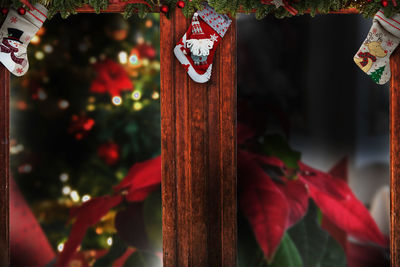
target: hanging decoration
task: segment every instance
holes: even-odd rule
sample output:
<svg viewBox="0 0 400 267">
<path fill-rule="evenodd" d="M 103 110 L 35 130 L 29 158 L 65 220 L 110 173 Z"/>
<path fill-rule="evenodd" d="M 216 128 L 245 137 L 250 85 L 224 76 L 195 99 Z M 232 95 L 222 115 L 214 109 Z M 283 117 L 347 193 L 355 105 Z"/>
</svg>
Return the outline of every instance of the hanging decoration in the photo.
<svg viewBox="0 0 400 267">
<path fill-rule="evenodd" d="M 25 74 L 29 68 L 29 64 L 27 56 L 27 47 L 32 39 L 40 28 L 47 17 L 47 10 L 43 5 L 35 4 L 32 10 L 26 12 L 25 8 L 21 7 L 16 10 L 12 8 L 8 13 L 6 18 L 0 29 L 1 38 L 0 49 L 0 62 L 13 74 L 17 76 L 21 76 Z"/>
<path fill-rule="evenodd" d="M 372 78 L 373 81 L 379 84 L 384 84 L 388 82 L 391 76 L 390 63 L 390 57 L 392 53 L 400 43 L 400 13 L 390 18 L 386 17 L 382 11 L 380 11 L 374 16 L 373 24 L 364 42 L 354 58 L 355 63 L 368 75 Z"/>
<path fill-rule="evenodd" d="M 185 69 L 191 79 L 198 83 L 203 83 L 208 82 L 211 76 L 213 57 L 217 47 L 227 31 L 231 23 L 231 21 L 228 16 L 216 13 L 210 6 L 206 5 L 203 9 L 198 11 L 193 15 L 192 22 L 188 30 L 180 40 L 174 50 L 174 54 Z"/>
</svg>

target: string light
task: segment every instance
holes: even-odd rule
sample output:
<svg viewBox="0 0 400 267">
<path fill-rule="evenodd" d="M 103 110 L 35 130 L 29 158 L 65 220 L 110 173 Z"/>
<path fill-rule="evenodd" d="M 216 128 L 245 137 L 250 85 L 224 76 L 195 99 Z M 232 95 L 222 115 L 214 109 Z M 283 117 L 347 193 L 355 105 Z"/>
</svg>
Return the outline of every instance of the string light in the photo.
<svg viewBox="0 0 400 267">
<path fill-rule="evenodd" d="M 110 237 L 107 239 L 107 243 L 110 247 L 112 245 L 113 241 L 112 237 Z"/>
<path fill-rule="evenodd" d="M 112 103 L 116 106 L 118 106 L 122 104 L 122 98 L 119 96 L 114 96 L 112 99 Z"/>
<path fill-rule="evenodd" d="M 96 109 L 95 105 L 91 104 L 87 105 L 86 109 L 89 111 L 94 111 Z"/>
<path fill-rule="evenodd" d="M 158 92 L 156 90 L 154 93 L 153 91 L 152 98 L 152 99 L 156 100 L 159 99 L 160 96 Z"/>
<path fill-rule="evenodd" d="M 59 243 L 57 247 L 57 250 L 60 252 L 62 252 L 64 248 L 64 243 Z"/>
<path fill-rule="evenodd" d="M 86 202 L 90 200 L 91 199 L 90 195 L 86 195 L 88 194 L 82 196 L 82 202 Z"/>
<path fill-rule="evenodd" d="M 138 111 L 142 109 L 143 108 L 143 104 L 140 102 L 135 102 L 133 105 L 133 109 L 136 111 Z"/>
<path fill-rule="evenodd" d="M 37 35 L 33 36 L 33 37 L 30 42 L 31 44 L 35 45 L 39 44 L 41 40 L 39 36 Z"/>
<path fill-rule="evenodd" d="M 148 19 L 147 21 L 146 19 L 145 25 L 147 28 L 151 28 L 153 25 L 153 24 L 152 20 Z"/>
<path fill-rule="evenodd" d="M 134 54 L 129 57 L 129 62 L 133 65 L 137 65 L 138 63 L 138 58 L 136 54 Z"/>
<path fill-rule="evenodd" d="M 24 164 L 18 167 L 18 172 L 21 173 L 30 173 L 32 170 L 32 165 L 30 164 Z"/>
<path fill-rule="evenodd" d="M 39 89 L 37 94 L 38 98 L 38 99 L 43 101 L 43 100 L 47 99 L 47 94 L 43 89 Z"/>
<path fill-rule="evenodd" d="M 53 51 L 53 47 L 49 44 L 46 44 L 43 48 L 44 52 L 49 54 L 50 53 L 54 52 Z"/>
<path fill-rule="evenodd" d="M 70 196 L 72 200 L 73 201 L 75 202 L 79 202 L 80 198 L 78 192 L 75 190 L 74 190 L 70 192 Z"/>
<path fill-rule="evenodd" d="M 38 60 L 42 60 L 44 58 L 45 54 L 41 51 L 37 51 L 35 54 L 35 58 Z"/>
<path fill-rule="evenodd" d="M 69 107 L 69 103 L 68 101 L 63 99 L 64 100 L 60 100 L 58 103 L 59 108 L 65 110 L 63 109 L 67 109 Z"/>
<path fill-rule="evenodd" d="M 141 96 L 141 92 L 137 90 L 136 89 L 133 93 L 132 91 L 132 99 L 135 100 L 140 100 Z"/>
<path fill-rule="evenodd" d="M 62 189 L 62 193 L 65 195 L 67 195 L 71 193 L 71 189 L 70 186 L 64 186 Z"/>
<path fill-rule="evenodd" d="M 89 59 L 89 63 L 92 64 L 96 63 L 97 61 L 98 60 L 94 57 L 90 57 Z"/>
<path fill-rule="evenodd" d="M 121 51 L 120 53 L 119 51 L 118 58 L 120 63 L 122 64 L 126 64 L 128 61 L 128 56 L 127 52 L 123 51 Z"/>
<path fill-rule="evenodd" d="M 61 173 L 59 179 L 60 177 L 60 181 L 63 182 L 67 182 L 69 178 L 69 175 L 66 173 Z"/>
<path fill-rule="evenodd" d="M 24 150 L 24 146 L 21 144 L 17 144 L 19 145 L 11 146 L 10 149 L 10 153 L 13 154 L 17 154 L 23 151 Z"/>
</svg>

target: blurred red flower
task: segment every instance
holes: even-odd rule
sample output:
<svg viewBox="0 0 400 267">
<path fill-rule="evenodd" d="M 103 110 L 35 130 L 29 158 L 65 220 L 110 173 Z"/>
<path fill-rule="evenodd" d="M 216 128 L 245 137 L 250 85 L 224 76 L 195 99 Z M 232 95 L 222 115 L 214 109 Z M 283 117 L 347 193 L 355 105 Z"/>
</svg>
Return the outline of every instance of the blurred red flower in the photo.
<svg viewBox="0 0 400 267">
<path fill-rule="evenodd" d="M 101 145 L 98 149 L 98 155 L 102 160 L 106 162 L 107 165 L 113 165 L 118 162 L 119 158 L 119 147 L 116 143 L 110 142 L 109 143 L 105 143 Z"/>
<path fill-rule="evenodd" d="M 133 90 L 133 85 L 130 79 L 128 74 L 123 67 L 119 64 L 110 59 L 106 59 L 106 60 L 96 63 L 94 67 L 97 73 L 96 77 L 93 81 L 90 88 L 90 92 L 103 94 L 108 93 L 112 96 L 119 96 L 122 91 L 129 91 Z"/>
</svg>

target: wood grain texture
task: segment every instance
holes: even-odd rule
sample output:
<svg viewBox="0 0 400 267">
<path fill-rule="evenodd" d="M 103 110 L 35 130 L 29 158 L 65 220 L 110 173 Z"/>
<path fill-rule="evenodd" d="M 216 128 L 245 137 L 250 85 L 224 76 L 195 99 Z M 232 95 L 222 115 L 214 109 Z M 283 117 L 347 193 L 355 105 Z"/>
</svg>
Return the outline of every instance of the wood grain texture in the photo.
<svg viewBox="0 0 400 267">
<path fill-rule="evenodd" d="M 395 267 L 400 266 L 400 191 L 400 50 L 396 49 L 392 55 L 390 60 L 392 75 L 391 80 L 390 103 L 390 152 L 391 194 L 391 245 L 390 249 L 391 253 L 391 266 Z"/>
<path fill-rule="evenodd" d="M 0 64 L 0 138 L 1 142 L 0 147 L 0 266 L 9 266 L 10 259 L 9 240 L 9 73 L 7 69 Z"/>
<path fill-rule="evenodd" d="M 173 48 L 189 27 L 190 20 L 185 19 L 180 10 L 176 10 L 169 20 L 162 16 L 160 21 L 161 35 L 161 88 L 162 166 L 163 236 L 164 266 L 236 266 L 237 245 L 236 240 L 237 231 L 236 222 L 237 218 L 236 211 L 236 21 L 232 25 L 219 46 L 215 55 L 211 81 L 203 85 L 194 83 L 188 76 L 173 54 Z"/>
</svg>

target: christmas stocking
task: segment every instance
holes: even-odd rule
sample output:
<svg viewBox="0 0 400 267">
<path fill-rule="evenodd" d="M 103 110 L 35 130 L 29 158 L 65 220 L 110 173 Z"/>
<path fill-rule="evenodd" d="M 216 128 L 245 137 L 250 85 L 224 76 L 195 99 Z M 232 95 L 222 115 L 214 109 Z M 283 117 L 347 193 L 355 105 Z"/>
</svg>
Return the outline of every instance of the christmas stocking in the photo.
<svg viewBox="0 0 400 267">
<path fill-rule="evenodd" d="M 15 10 L 11 8 L 0 30 L 0 62 L 12 73 L 17 76 L 22 76 L 27 72 L 29 65 L 27 55 L 27 46 L 32 38 L 40 28 L 47 17 L 47 9 L 43 6 L 39 4 L 34 4 L 32 10 L 26 10 L 25 15 L 21 15 Z"/>
<path fill-rule="evenodd" d="M 205 9 L 198 11 L 193 15 L 192 22 L 188 30 L 180 40 L 174 49 L 174 53 L 177 58 L 184 67 L 191 79 L 199 83 L 204 83 L 209 81 L 211 75 L 213 58 L 217 47 L 227 31 L 232 21 L 225 15 L 218 14 L 209 6 L 205 3 Z"/>
<path fill-rule="evenodd" d="M 382 11 L 379 11 L 374 18 L 372 27 L 366 39 L 354 58 L 355 63 L 377 83 L 380 84 L 384 84 L 389 81 L 391 74 L 389 60 L 392 53 L 398 45 L 400 41 L 400 14 L 397 14 L 391 18 L 387 18 Z"/>
</svg>

